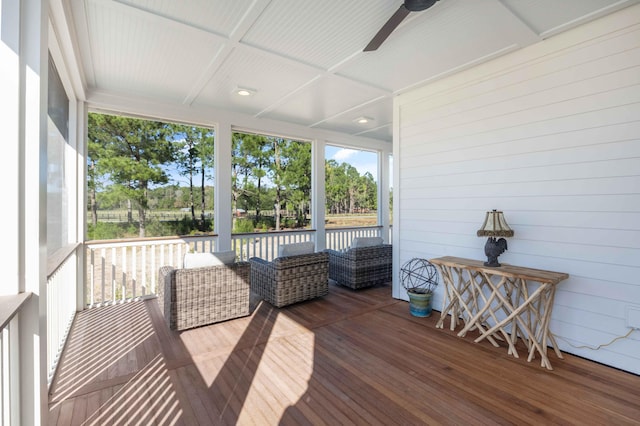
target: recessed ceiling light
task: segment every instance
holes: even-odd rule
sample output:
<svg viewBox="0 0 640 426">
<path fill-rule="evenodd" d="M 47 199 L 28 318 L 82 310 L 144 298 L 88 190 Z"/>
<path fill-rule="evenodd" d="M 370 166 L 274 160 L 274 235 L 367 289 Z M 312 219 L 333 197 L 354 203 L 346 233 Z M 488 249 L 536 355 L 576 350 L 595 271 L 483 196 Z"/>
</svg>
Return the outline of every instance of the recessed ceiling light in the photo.
<svg viewBox="0 0 640 426">
<path fill-rule="evenodd" d="M 366 124 L 371 122 L 375 120 L 374 119 L 370 117 L 366 117 L 362 116 L 363 117 L 359 117 L 353 120 L 355 122 L 358 124 Z"/>
<path fill-rule="evenodd" d="M 240 96 L 245 96 L 243 97 L 251 96 L 255 94 L 256 90 L 242 87 L 237 87 L 234 91 L 234 93 Z"/>
</svg>

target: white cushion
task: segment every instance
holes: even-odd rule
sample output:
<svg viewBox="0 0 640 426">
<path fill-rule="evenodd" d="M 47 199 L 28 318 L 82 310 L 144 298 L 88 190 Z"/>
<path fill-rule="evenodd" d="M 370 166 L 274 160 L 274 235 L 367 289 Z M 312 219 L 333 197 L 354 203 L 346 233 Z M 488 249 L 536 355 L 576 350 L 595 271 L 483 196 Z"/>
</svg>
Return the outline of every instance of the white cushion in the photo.
<svg viewBox="0 0 640 426">
<path fill-rule="evenodd" d="M 207 253 L 185 253 L 183 260 L 183 268 L 195 268 L 225 265 L 235 263 L 235 251 L 223 251 L 225 252 Z"/>
<path fill-rule="evenodd" d="M 302 242 L 300 243 L 294 243 L 290 244 L 280 245 L 278 249 L 278 257 L 291 256 L 295 255 L 310 254 L 314 253 L 315 249 L 315 242 Z"/>
<path fill-rule="evenodd" d="M 375 246 L 383 244 L 383 239 L 380 237 L 358 237 L 353 239 L 350 248 L 359 248 L 366 247 Z"/>
</svg>

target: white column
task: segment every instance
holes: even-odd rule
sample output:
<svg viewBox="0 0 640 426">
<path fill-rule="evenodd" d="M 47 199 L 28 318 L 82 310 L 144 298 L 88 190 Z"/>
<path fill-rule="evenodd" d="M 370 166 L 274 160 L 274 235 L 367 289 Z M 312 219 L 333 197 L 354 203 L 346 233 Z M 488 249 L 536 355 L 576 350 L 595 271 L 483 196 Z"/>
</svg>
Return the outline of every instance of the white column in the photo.
<svg viewBox="0 0 640 426">
<path fill-rule="evenodd" d="M 77 218 L 75 225 L 76 232 L 75 237 L 72 241 L 83 242 L 86 234 L 87 218 L 87 174 L 87 139 L 88 109 L 86 103 L 82 101 L 74 101 L 75 108 L 72 108 L 74 120 L 75 138 L 70 139 L 75 142 L 75 153 L 71 153 L 76 162 L 76 182 L 74 187 L 70 187 L 70 196 L 75 196 L 76 205 L 75 210 L 71 210 L 70 217 Z M 76 310 L 79 311 L 83 310 L 85 306 L 85 264 L 86 266 L 85 256 L 86 250 L 79 250 L 78 253 L 76 278 L 77 283 L 76 288 Z"/>
<path fill-rule="evenodd" d="M 394 298 L 408 300 L 406 293 L 400 284 L 398 277 L 400 268 L 399 260 L 400 246 L 400 240 L 399 236 L 401 213 L 399 207 L 400 190 L 399 186 L 400 154 L 400 146 L 399 142 L 400 138 L 400 131 L 399 127 L 400 117 L 400 109 L 397 103 L 397 98 L 394 98 L 393 111 L 393 153 L 394 157 L 393 162 L 393 174 L 392 178 L 394 194 L 393 195 L 393 239 L 393 272 L 392 295 Z"/>
<path fill-rule="evenodd" d="M 20 15 L 20 4 L 14 0 L 0 0 L 0 94 L 0 127 L 2 131 L 2 156 L 0 156 L 0 181 L 4 182 L 3 189 L 4 208 L 3 217 L 7 224 L 20 224 L 20 211 L 19 207 L 20 195 L 19 187 L 20 135 L 20 70 L 19 55 L 20 27 L 19 23 Z M 4 250 L 3 261 L 4 279 L 0 281 L 0 295 L 16 294 L 19 290 L 19 250 Z M 19 226 L 6 226 L 3 231 L 5 247 L 12 247 L 17 248 L 19 244 Z"/>
<path fill-rule="evenodd" d="M 0 127 L 2 131 L 2 156 L 0 156 L 0 178 L 3 183 L 4 211 L 2 217 L 6 224 L 13 224 L 13 226 L 5 226 L 3 232 L 5 249 L 3 251 L 3 266 L 4 278 L 0 283 L 0 295 L 15 295 L 21 290 L 21 258 L 20 254 L 21 240 L 20 224 L 21 220 L 20 197 L 21 189 L 19 184 L 21 153 L 20 155 L 21 139 L 20 125 L 21 121 L 20 84 L 20 3 L 13 0 L 0 0 L 0 94 Z M 3 399 L 9 403 L 5 405 L 1 422 L 8 418 L 8 424 L 15 425 L 21 424 L 20 411 L 21 374 L 20 355 L 20 329 L 19 318 L 13 318 L 9 338 L 2 342 L 4 357 L 3 362 L 9 365 L 9 377 L 3 377 L 0 386 L 9 395 L 3 395 Z"/>
<path fill-rule="evenodd" d="M 389 219 L 390 215 L 389 204 L 389 186 L 390 178 L 389 174 L 390 170 L 389 163 L 389 158 L 390 152 L 387 150 L 378 151 L 378 224 L 382 226 L 382 237 L 385 243 L 389 243 Z"/>
<path fill-rule="evenodd" d="M 21 198 L 19 202 L 19 258 L 21 271 L 20 290 L 34 293 L 20 315 L 20 424 L 29 425 L 46 423 L 48 402 L 47 398 L 46 277 L 46 231 L 47 149 L 48 25 L 48 0 L 21 0 L 20 5 L 20 86 L 20 102 L 15 102 L 13 107 L 19 107 L 21 152 L 19 162 L 20 173 L 19 180 Z M 11 1 L 1 3 L 3 8 Z"/>
<path fill-rule="evenodd" d="M 325 208 L 326 204 L 325 189 L 325 150 L 326 142 L 323 140 L 316 140 L 312 142 L 311 171 L 311 227 L 316 230 L 316 251 L 323 251 L 326 247 L 325 218 Z"/>
<path fill-rule="evenodd" d="M 225 251 L 231 249 L 232 218 L 231 204 L 232 198 L 232 131 L 230 122 L 219 122 L 216 128 L 216 135 L 214 148 L 215 152 L 214 156 L 215 170 L 215 186 L 214 228 L 218 236 L 218 244 L 217 251 Z"/>
</svg>

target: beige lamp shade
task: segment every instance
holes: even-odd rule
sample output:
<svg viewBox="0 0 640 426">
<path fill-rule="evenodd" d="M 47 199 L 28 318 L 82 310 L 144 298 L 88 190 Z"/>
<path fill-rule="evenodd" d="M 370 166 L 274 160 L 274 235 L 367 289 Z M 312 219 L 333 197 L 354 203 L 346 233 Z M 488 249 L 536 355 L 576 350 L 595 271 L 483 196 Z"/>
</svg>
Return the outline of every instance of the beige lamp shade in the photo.
<svg viewBox="0 0 640 426">
<path fill-rule="evenodd" d="M 477 237 L 511 237 L 514 235 L 514 231 L 509 227 L 505 219 L 502 211 L 493 210 L 486 213 L 486 217 L 482 226 L 477 232 Z"/>
</svg>

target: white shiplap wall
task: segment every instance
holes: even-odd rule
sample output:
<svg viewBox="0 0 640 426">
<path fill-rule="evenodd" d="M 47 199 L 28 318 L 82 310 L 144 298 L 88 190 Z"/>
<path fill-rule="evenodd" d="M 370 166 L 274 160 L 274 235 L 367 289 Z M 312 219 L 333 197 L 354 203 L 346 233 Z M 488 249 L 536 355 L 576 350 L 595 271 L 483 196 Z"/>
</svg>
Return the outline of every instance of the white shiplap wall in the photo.
<svg viewBox="0 0 640 426">
<path fill-rule="evenodd" d="M 483 259 L 485 239 L 475 237 L 487 210 L 502 209 L 515 234 L 500 260 L 507 263 L 569 273 L 571 278 L 558 286 L 551 327 L 562 349 L 640 375 L 640 331 L 599 350 L 577 349 L 567 344 L 597 346 L 627 333 L 624 310 L 630 305 L 640 305 L 640 4 L 401 96 L 394 101 L 394 269 L 396 278 L 401 264 L 413 257 L 431 258 L 447 255 Z M 407 299 L 397 278 L 394 283 L 394 297 Z M 434 308 L 441 309 L 442 285 L 436 295 Z"/>
</svg>

